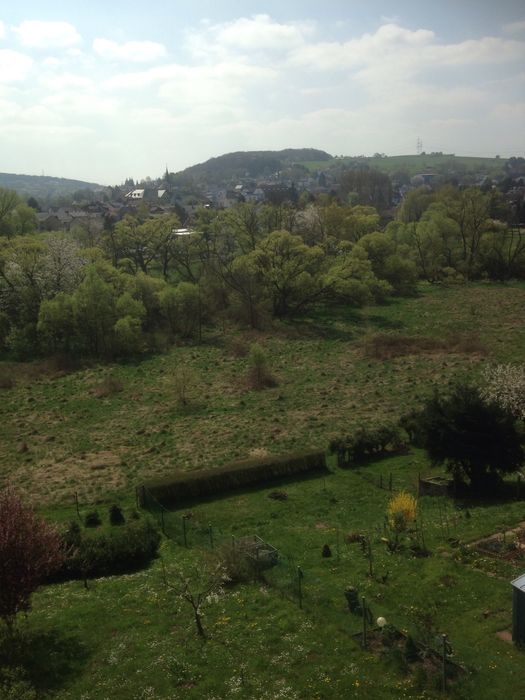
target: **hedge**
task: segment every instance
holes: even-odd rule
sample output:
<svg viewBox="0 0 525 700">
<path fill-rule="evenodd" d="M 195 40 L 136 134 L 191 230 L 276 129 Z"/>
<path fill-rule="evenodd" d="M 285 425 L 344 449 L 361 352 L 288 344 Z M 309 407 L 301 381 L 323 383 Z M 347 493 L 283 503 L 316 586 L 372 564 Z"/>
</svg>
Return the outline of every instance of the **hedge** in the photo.
<svg viewBox="0 0 525 700">
<path fill-rule="evenodd" d="M 406 447 L 406 441 L 402 431 L 398 426 L 391 424 L 386 424 L 377 426 L 357 427 L 353 434 L 332 440 L 329 446 L 330 453 L 337 455 L 338 467 L 347 468 L 356 463 L 384 454 L 400 451 Z"/>
<path fill-rule="evenodd" d="M 69 553 L 61 569 L 51 577 L 51 581 L 61 581 L 73 579 L 82 579 L 134 572 L 148 565 L 157 553 L 161 538 L 159 532 L 149 520 L 139 520 L 108 531 L 91 534 L 74 531 L 65 533 L 64 540 L 69 549 Z"/>
<path fill-rule="evenodd" d="M 233 462 L 218 468 L 174 474 L 171 478 L 159 481 L 146 482 L 138 489 L 139 503 L 144 507 L 148 507 L 148 496 L 152 496 L 163 507 L 173 507 L 204 496 L 226 492 L 247 486 L 257 485 L 276 479 L 298 474 L 327 470 L 325 453 L 321 451 L 307 452 L 247 459 Z"/>
</svg>

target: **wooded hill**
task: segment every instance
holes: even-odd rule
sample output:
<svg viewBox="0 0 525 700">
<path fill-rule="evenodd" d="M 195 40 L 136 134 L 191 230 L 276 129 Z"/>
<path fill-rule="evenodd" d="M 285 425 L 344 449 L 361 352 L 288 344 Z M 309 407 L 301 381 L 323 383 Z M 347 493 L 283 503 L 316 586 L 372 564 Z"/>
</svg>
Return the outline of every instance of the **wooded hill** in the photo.
<svg viewBox="0 0 525 700">
<path fill-rule="evenodd" d="M 258 151 L 236 152 L 222 155 L 185 169 L 176 175 L 191 178 L 197 182 L 204 182 L 217 184 L 227 182 L 238 177 L 249 177 L 258 178 L 268 176 L 296 164 L 303 164 L 311 161 L 326 163 L 333 160 L 332 156 L 324 151 L 312 148 L 296 149 L 289 149 L 278 151 Z"/>
<path fill-rule="evenodd" d="M 4 188 L 14 190 L 20 195 L 24 197 L 33 197 L 39 201 L 44 200 L 48 200 L 60 196 L 70 195 L 79 190 L 88 189 L 95 191 L 105 189 L 102 185 L 79 180 L 47 176 L 39 176 L 19 174 L 4 173 L 0 173 L 0 188 Z"/>
</svg>

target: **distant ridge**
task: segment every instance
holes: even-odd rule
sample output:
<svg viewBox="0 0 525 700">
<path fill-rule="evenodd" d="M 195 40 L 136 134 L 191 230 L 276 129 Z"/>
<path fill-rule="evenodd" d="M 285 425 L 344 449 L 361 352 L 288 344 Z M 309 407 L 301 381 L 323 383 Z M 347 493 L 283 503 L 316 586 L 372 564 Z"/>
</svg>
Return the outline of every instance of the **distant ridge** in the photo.
<svg viewBox="0 0 525 700">
<path fill-rule="evenodd" d="M 73 179 L 55 177 L 5 173 L 0 173 L 0 187 L 15 190 L 21 195 L 27 197 L 33 197 L 37 199 L 63 195 L 69 195 L 80 189 L 101 190 L 105 189 L 104 186 L 94 183 Z"/>
<path fill-rule="evenodd" d="M 295 164 L 301 164 L 313 161 L 332 161 L 332 156 L 324 151 L 312 148 L 294 149 L 290 148 L 277 151 L 242 151 L 225 154 L 187 168 L 176 175 L 192 178 L 197 181 L 222 182 L 240 177 L 250 177 L 257 178 L 266 176 Z"/>
</svg>

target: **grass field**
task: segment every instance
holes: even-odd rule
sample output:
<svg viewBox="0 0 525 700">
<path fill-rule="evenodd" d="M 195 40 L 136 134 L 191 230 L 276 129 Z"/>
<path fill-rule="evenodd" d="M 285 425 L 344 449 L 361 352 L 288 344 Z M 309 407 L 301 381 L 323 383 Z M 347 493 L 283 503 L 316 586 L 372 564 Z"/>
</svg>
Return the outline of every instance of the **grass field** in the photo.
<svg viewBox="0 0 525 700">
<path fill-rule="evenodd" d="M 456 543 L 467 543 L 525 521 L 525 502 L 517 499 L 453 504 L 452 499 L 420 498 L 425 542 L 432 556 L 417 558 L 407 549 L 391 554 L 382 540 L 390 477 L 394 489 L 414 490 L 418 473 L 431 471 L 424 454 L 416 450 L 351 470 L 332 469 L 326 477 L 294 481 L 195 504 L 166 517 L 165 526 L 174 538 L 163 540 L 160 558 L 145 572 L 94 580 L 87 591 L 79 581 L 44 587 L 34 597 L 34 610 L 20 622 L 20 639 L 14 649 L 0 643 L 0 661 L 23 668 L 37 689 L 37 697 L 76 700 L 163 698 L 366 698 L 439 697 L 439 672 L 429 667 L 407 669 L 402 654 L 393 649 L 381 655 L 362 648 L 353 636 L 361 630 L 361 619 L 347 611 L 344 590 L 351 584 L 366 598 L 375 618 L 380 614 L 397 627 L 434 646 L 438 633 L 448 634 L 456 660 L 469 671 L 448 689 L 452 698 L 524 697 L 523 653 L 495 635 L 509 629 L 511 618 L 511 579 L 521 566 L 469 553 Z M 283 324 L 261 333 L 239 333 L 234 344 L 228 331 L 209 331 L 202 346 L 178 346 L 166 354 L 112 367 L 92 366 L 64 375 L 44 364 L 2 366 L 16 384 L 0 391 L 0 472 L 3 483 L 14 482 L 47 516 L 62 522 L 75 517 L 74 494 L 78 494 L 82 513 L 96 504 L 102 514 L 111 502 L 120 502 L 128 510 L 134 507 L 133 487 L 145 478 L 169 474 L 172 469 L 197 469 L 253 454 L 326 446 L 330 439 L 363 422 L 397 418 L 437 386 L 458 375 L 477 376 L 488 363 L 525 361 L 524 285 L 482 285 L 424 288 L 420 296 L 358 311 L 352 309 L 320 310 L 298 323 Z M 205 610 L 206 643 L 198 639 L 190 610 L 164 588 L 163 569 L 200 567 L 210 555 L 209 525 L 215 547 L 255 533 L 279 549 L 281 561 L 262 581 L 234 586 Z M 256 339 L 266 347 L 278 386 L 262 391 L 251 391 L 246 384 L 247 362 L 239 347 Z M 194 370 L 189 406 L 179 407 L 173 383 L 175 370 L 182 362 Z M 373 554 L 372 571 L 359 543 L 346 544 L 348 533 L 369 535 Z M 297 605 L 297 566 L 302 568 L 303 610 Z M 181 545 L 182 515 L 188 515 L 188 548 Z M 279 502 L 268 497 L 275 487 L 286 492 L 287 499 Z M 109 374 L 117 380 L 112 393 L 102 389 Z M 321 557 L 323 544 L 331 546 L 332 558 Z"/>
<path fill-rule="evenodd" d="M 457 156 L 453 154 L 434 155 L 426 154 L 422 155 L 402 155 L 382 157 L 367 157 L 360 158 L 346 157 L 329 161 L 313 161 L 302 164 L 313 171 L 324 170 L 338 164 L 355 162 L 356 159 L 372 167 L 389 174 L 401 171 L 411 176 L 424 172 L 442 172 L 443 168 L 450 172 L 460 171 L 475 174 L 483 173 L 494 177 L 502 175 L 505 159 L 486 157 Z"/>
</svg>

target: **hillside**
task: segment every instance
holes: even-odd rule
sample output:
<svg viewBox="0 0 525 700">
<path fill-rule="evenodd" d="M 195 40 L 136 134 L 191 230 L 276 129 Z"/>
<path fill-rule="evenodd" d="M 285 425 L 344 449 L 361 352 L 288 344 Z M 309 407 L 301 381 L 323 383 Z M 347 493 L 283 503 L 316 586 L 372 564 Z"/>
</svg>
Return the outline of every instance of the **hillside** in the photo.
<svg viewBox="0 0 525 700">
<path fill-rule="evenodd" d="M 324 151 L 310 148 L 303 149 L 286 149 L 279 151 L 259 151 L 237 152 L 222 155 L 185 169 L 176 175 L 191 178 L 195 181 L 211 183 L 220 183 L 225 184 L 239 177 L 250 177 L 257 178 L 264 177 L 295 164 L 303 164 L 314 161 L 326 164 L 333 160 L 332 156 Z"/>
<path fill-rule="evenodd" d="M 392 175 L 396 173 L 406 173 L 409 177 L 424 172 L 432 172 L 445 175 L 487 175 L 493 177 L 502 176 L 506 159 L 487 157 L 472 157 L 438 153 L 434 154 L 384 156 L 365 157 L 361 156 L 353 157 L 349 156 L 334 158 L 329 161 L 321 160 L 313 160 L 302 164 L 312 171 L 323 170 L 344 166 L 349 167 L 364 165 Z"/>
<path fill-rule="evenodd" d="M 23 197 L 33 197 L 39 200 L 47 200 L 57 197 L 70 195 L 79 190 L 86 189 L 95 191 L 105 189 L 102 185 L 79 180 L 47 176 L 37 176 L 20 174 L 0 173 L 0 187 L 15 190 Z"/>
</svg>

